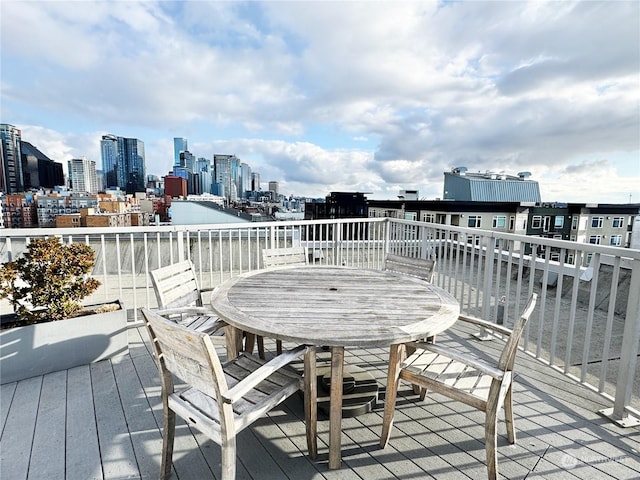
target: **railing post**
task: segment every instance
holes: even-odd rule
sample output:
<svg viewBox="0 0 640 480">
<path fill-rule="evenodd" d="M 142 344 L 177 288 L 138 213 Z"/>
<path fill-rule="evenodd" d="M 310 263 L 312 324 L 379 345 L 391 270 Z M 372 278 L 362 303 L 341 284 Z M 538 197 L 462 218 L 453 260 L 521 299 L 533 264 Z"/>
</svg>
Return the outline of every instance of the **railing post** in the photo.
<svg viewBox="0 0 640 480">
<path fill-rule="evenodd" d="M 598 411 L 603 415 L 607 416 L 610 420 L 622 427 L 631 427 L 640 425 L 640 419 L 631 415 L 629 409 L 634 381 L 638 350 L 638 345 L 640 341 L 640 294 L 640 260 L 634 260 L 633 265 L 628 298 L 621 354 L 620 365 L 618 373 L 614 403 L 613 407 Z"/>
<path fill-rule="evenodd" d="M 492 236 L 486 236 L 483 242 L 485 245 L 485 256 L 483 282 L 482 303 L 482 314 L 485 320 L 489 320 L 491 313 L 491 305 L 493 278 L 494 265 L 496 241 L 496 237 Z M 485 328 L 481 327 L 479 332 L 473 335 L 480 340 L 490 340 L 493 338 Z M 482 252 L 482 245 L 479 251 Z"/>
<path fill-rule="evenodd" d="M 184 231 L 182 230 L 178 230 L 180 231 L 176 231 L 177 246 L 178 254 L 178 262 L 180 262 L 185 260 L 184 242 Z"/>
</svg>

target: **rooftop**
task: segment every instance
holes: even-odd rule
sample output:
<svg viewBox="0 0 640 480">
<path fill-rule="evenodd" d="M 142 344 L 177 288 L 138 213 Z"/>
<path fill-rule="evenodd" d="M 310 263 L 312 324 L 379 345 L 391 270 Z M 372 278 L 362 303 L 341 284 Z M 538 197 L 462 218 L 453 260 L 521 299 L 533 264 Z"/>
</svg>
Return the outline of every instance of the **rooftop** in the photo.
<svg viewBox="0 0 640 480">
<path fill-rule="evenodd" d="M 133 325 L 129 330 L 130 353 L 121 357 L 0 386 L 0 469 L 3 478 L 108 479 L 158 479 L 160 465 L 162 413 L 158 372 L 150 352 L 145 328 Z M 296 395 L 238 436 L 238 479 L 454 479 L 486 477 L 483 418 L 482 413 L 434 393 L 421 402 L 408 385 L 401 384 L 390 445 L 382 451 L 378 445 L 382 422 L 382 403 L 388 356 L 387 349 L 347 349 L 346 363 L 366 369 L 378 380 L 381 390 L 380 400 L 372 412 L 343 420 L 343 464 L 341 470 L 327 470 L 328 419 L 319 415 L 319 458 L 314 462 L 307 456 L 302 398 Z M 601 396 L 555 371 L 522 352 L 518 354 L 514 392 L 517 444 L 508 445 L 502 418 L 498 425 L 499 472 L 506 478 L 585 479 L 628 479 L 640 477 L 640 429 L 623 429 L 596 413 L 606 406 Z M 176 430 L 173 479 L 213 479 L 219 477 L 220 448 L 180 422 Z M 501 348 L 499 341 L 482 342 L 471 339 L 471 331 L 456 327 L 438 337 L 438 343 L 461 342 L 465 348 L 480 354 L 493 354 Z"/>
</svg>

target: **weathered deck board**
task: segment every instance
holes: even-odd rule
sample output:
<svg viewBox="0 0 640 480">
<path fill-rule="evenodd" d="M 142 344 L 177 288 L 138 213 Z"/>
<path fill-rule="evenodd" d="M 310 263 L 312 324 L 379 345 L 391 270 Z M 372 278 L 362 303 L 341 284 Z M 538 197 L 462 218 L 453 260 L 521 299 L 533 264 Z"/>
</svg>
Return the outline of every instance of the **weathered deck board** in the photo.
<svg viewBox="0 0 640 480">
<path fill-rule="evenodd" d="M 78 480 L 90 478 L 102 479 L 102 468 L 93 400 L 93 392 L 89 366 L 81 366 L 67 371 L 67 414 L 66 421 L 67 433 L 66 437 L 67 445 L 65 453 L 68 479 Z"/>
<path fill-rule="evenodd" d="M 98 437 L 101 447 L 100 451 L 104 475 L 105 479 L 135 478 L 139 473 L 131 439 L 123 412 L 118 389 L 116 384 L 112 362 L 99 362 L 91 365 L 91 378 L 94 391 L 94 399 Z"/>
<path fill-rule="evenodd" d="M 59 371 L 44 376 L 42 386 L 32 447 L 31 460 L 29 467 L 29 475 L 35 478 L 63 478 L 65 474 L 65 452 L 56 446 L 65 442 L 66 400 L 66 371 Z"/>
<path fill-rule="evenodd" d="M 10 478 L 27 478 L 31 454 L 31 448 L 37 416 L 37 412 L 42 382 L 42 377 L 34 377 L 18 383 L 10 399 L 6 400 L 11 402 L 8 415 L 2 431 L 0 454 L 0 471 L 3 477 Z M 5 399 L 1 398 L 3 404 Z"/>
<path fill-rule="evenodd" d="M 132 328 L 130 332 L 130 354 L 118 359 L 3 385 L 0 389 L 0 475 L 2 479 L 90 479 L 113 478 L 156 479 L 160 470 L 161 415 L 159 378 L 143 329 Z M 366 368 L 382 386 L 379 402 L 371 413 L 343 420 L 343 461 L 341 470 L 327 469 L 328 422 L 325 415 L 319 415 L 319 457 L 315 462 L 307 458 L 302 399 L 296 395 L 240 435 L 238 443 L 238 479 L 372 480 L 395 479 L 485 479 L 482 413 L 432 393 L 421 403 L 408 385 L 401 383 L 390 444 L 385 450 L 378 449 L 388 350 L 382 348 L 346 350 L 346 363 Z M 517 444 L 508 446 L 503 419 L 498 423 L 498 448 L 500 475 L 510 479 L 634 479 L 640 477 L 640 428 L 621 429 L 596 413 L 605 404 L 597 394 L 573 382 L 520 352 L 517 360 L 514 398 Z M 177 427 L 173 477 L 181 480 L 215 478 L 219 475 L 220 448 L 180 422 Z M 459 341 L 470 351 L 500 351 L 500 343 L 468 341 L 470 331 L 456 329 L 438 336 L 438 342 Z M 274 349 L 274 342 L 266 339 L 267 348 Z"/>
</svg>

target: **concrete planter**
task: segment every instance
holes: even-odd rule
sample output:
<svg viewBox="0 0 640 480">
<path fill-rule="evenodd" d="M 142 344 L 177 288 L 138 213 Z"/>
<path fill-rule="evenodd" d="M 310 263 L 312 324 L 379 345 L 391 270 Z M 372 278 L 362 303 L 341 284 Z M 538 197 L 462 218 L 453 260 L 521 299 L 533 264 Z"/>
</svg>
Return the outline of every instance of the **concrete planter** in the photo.
<svg viewBox="0 0 640 480">
<path fill-rule="evenodd" d="M 121 306 L 119 310 L 82 316 L 64 320 L 17 327 L 0 331 L 0 383 L 7 383 L 60 370 L 67 369 L 128 353 L 127 320 L 127 313 L 120 301 L 116 301 Z"/>
</svg>

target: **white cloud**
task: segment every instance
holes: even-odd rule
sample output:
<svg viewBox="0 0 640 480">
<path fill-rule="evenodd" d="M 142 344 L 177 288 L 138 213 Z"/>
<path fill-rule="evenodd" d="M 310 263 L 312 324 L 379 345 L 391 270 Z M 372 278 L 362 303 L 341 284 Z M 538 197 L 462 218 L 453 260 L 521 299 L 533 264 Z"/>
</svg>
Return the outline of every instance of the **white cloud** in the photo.
<svg viewBox="0 0 640 480">
<path fill-rule="evenodd" d="M 332 189 L 368 191 L 394 198 L 398 188 L 419 188 L 422 196 L 441 196 L 443 171 L 460 164 L 478 170 L 531 171 L 540 182 L 544 199 L 616 196 L 627 189 L 640 202 L 640 166 L 632 161 L 640 156 L 640 31 L 638 2 L 202 2 L 2 2 L 0 20 L 2 47 L 2 119 L 8 123 L 34 126 L 26 140 L 64 155 L 99 156 L 99 136 L 107 132 L 144 140 L 149 173 L 164 174 L 172 167 L 172 137 L 183 136 L 202 148 L 194 154 L 211 158 L 214 153 L 235 153 L 257 170 L 300 193 L 314 188 L 323 196 Z M 612 179 L 611 187 L 588 191 L 590 173 L 566 173 L 563 169 L 579 165 Z M 617 168 L 622 161 L 628 170 L 623 176 Z M 594 158 L 607 162 L 604 168 Z"/>
</svg>

